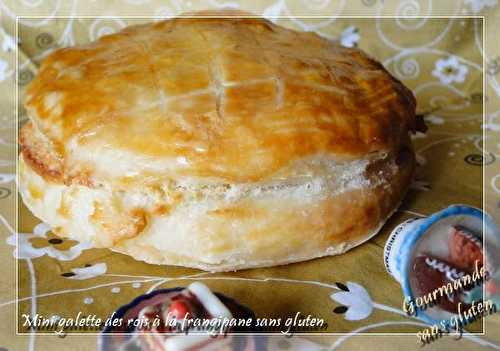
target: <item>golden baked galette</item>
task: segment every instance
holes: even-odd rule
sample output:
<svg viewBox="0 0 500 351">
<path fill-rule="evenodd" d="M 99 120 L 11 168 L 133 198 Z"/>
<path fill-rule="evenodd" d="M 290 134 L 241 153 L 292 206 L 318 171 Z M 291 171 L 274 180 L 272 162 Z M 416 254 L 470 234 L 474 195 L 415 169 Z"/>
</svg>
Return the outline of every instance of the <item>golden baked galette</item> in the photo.
<svg viewBox="0 0 500 351">
<path fill-rule="evenodd" d="M 197 18 L 173 19 L 130 27 L 86 45 L 56 50 L 47 57 L 26 92 L 25 105 L 30 120 L 20 130 L 20 190 L 25 204 L 36 216 L 51 225 L 58 235 L 108 248 L 154 264 L 178 265 L 218 271 L 277 265 L 342 253 L 372 237 L 399 205 L 412 177 L 415 161 L 409 133 L 415 129 L 415 100 L 412 93 L 379 64 L 360 50 L 345 47 L 317 35 L 289 30 L 259 18 Z"/>
</svg>

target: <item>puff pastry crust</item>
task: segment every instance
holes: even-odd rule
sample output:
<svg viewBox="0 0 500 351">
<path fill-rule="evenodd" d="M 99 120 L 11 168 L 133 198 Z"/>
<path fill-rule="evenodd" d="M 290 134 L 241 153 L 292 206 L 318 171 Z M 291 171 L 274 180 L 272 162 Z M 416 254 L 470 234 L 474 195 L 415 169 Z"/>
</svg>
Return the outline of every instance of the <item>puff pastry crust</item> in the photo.
<svg viewBox="0 0 500 351">
<path fill-rule="evenodd" d="M 33 213 L 55 227 L 61 235 L 90 242 L 99 247 L 108 247 L 152 263 L 182 265 L 216 271 L 280 264 L 343 252 L 373 235 L 398 205 L 409 184 L 414 167 L 414 156 L 408 134 L 415 128 L 415 100 L 412 93 L 375 61 L 359 50 L 346 48 L 311 33 L 296 32 L 257 18 L 176 18 L 170 20 L 130 27 L 87 45 L 57 50 L 48 56 L 27 91 L 25 104 L 30 120 L 20 131 L 21 195 Z"/>
</svg>

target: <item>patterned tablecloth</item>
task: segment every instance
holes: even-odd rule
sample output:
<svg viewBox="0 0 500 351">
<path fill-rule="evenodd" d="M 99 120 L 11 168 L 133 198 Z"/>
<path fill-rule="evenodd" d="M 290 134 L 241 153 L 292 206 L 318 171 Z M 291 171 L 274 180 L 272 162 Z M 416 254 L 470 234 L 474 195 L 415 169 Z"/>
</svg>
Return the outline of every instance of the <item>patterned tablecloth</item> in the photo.
<svg viewBox="0 0 500 351">
<path fill-rule="evenodd" d="M 252 308 L 258 316 L 287 318 L 299 312 L 324 319 L 329 325 L 326 331 L 346 334 L 312 337 L 272 338 L 273 349 L 299 348 L 313 350 L 324 348 L 357 349 L 372 347 L 374 341 L 384 350 L 419 349 L 417 336 L 356 336 L 361 333 L 386 333 L 415 332 L 423 328 L 419 321 L 405 315 L 401 310 L 402 294 L 400 287 L 385 271 L 382 258 L 383 246 L 391 229 L 406 218 L 425 216 L 456 202 L 483 207 L 499 222 L 500 216 L 500 48 L 497 44 L 500 8 L 495 0 L 394 1 L 384 0 L 325 0 L 303 1 L 281 0 L 238 1 L 116 0 L 112 1 L 54 0 L 2 0 L 0 4 L 0 220 L 0 253 L 2 260 L 0 267 L 0 350 L 95 350 L 96 337 L 70 335 L 65 338 L 49 335 L 16 336 L 16 263 L 19 271 L 18 313 L 38 313 L 45 316 L 75 317 L 79 311 L 104 317 L 139 294 L 158 288 L 185 285 L 194 280 L 203 281 L 212 288 L 233 297 Z M 154 19 L 132 19 L 125 16 L 169 16 L 191 10 L 222 7 L 243 9 L 263 15 L 282 25 L 299 30 L 315 31 L 326 37 L 340 40 L 343 45 L 360 47 L 382 62 L 391 72 L 413 90 L 418 100 L 418 111 L 425 116 L 429 131 L 414 136 L 419 165 L 417 178 L 400 209 L 388 222 L 377 237 L 343 255 L 279 267 L 223 274 L 211 274 L 189 269 L 154 266 L 102 249 L 88 249 L 82 244 L 66 240 L 58 242 L 45 224 L 41 223 L 20 203 L 19 214 L 19 260 L 14 259 L 16 208 L 15 172 L 16 146 L 16 88 L 21 101 L 24 87 L 34 76 L 41 61 L 52 49 L 90 41 L 130 24 Z M 500 315 L 485 318 L 486 335 L 454 341 L 450 338 L 437 341 L 430 348 L 500 349 Z M 380 18 L 381 15 L 434 15 L 442 18 Z M 20 19 L 17 45 L 15 15 L 36 15 L 40 17 Z M 23 109 L 19 104 L 19 124 L 27 118 Z M 481 323 L 476 323 L 471 329 L 481 331 Z M 307 16 L 333 16 L 329 18 L 301 18 Z M 18 51 L 18 70 L 16 78 L 16 47 Z M 486 47 L 483 46 L 483 28 L 486 33 Z M 88 17 L 54 18 L 67 15 Z M 344 18 L 353 15 L 371 18 Z"/>
</svg>

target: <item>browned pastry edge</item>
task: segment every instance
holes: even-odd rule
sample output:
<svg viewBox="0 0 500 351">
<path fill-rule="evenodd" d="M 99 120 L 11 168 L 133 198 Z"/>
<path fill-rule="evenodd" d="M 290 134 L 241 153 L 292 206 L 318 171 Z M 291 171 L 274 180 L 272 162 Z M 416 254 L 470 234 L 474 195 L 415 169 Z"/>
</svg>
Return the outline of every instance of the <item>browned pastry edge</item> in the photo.
<svg viewBox="0 0 500 351">
<path fill-rule="evenodd" d="M 59 158 L 49 151 L 49 147 L 40 138 L 35 136 L 35 131 L 33 122 L 29 121 L 21 127 L 19 134 L 19 142 L 24 159 L 39 175 L 50 181 L 60 183 L 64 183 L 63 168 L 63 164 L 60 158 Z"/>
</svg>

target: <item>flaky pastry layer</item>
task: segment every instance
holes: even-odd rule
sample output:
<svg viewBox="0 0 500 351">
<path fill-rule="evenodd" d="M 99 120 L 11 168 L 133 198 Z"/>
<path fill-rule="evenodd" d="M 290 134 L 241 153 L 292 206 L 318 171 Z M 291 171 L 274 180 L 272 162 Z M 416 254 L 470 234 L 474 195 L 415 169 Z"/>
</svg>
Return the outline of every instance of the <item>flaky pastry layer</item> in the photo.
<svg viewBox="0 0 500 351">
<path fill-rule="evenodd" d="M 303 177 L 276 182 L 256 184 L 167 184 L 131 189 L 127 191 L 103 187 L 93 188 L 75 183 L 70 185 L 54 183 L 43 178 L 20 156 L 20 191 L 25 203 L 36 216 L 51 224 L 58 235 L 89 243 L 96 247 L 107 247 L 150 263 L 187 266 L 212 271 L 221 271 L 282 264 L 342 253 L 372 237 L 398 205 L 409 183 L 414 165 L 412 154 L 404 151 L 403 155 L 356 161 L 341 165 L 331 165 L 330 172 L 312 177 Z M 310 162 L 329 162 L 319 158 Z"/>
</svg>

